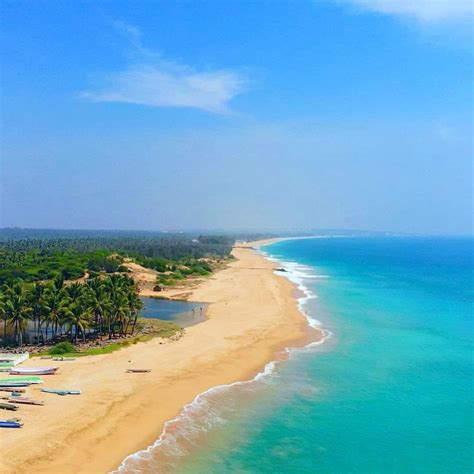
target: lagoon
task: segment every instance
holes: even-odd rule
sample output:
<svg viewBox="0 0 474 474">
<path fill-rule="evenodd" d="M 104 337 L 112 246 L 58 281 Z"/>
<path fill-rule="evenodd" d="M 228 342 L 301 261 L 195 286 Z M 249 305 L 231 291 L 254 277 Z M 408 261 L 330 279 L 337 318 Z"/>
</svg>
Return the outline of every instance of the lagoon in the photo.
<svg viewBox="0 0 474 474">
<path fill-rule="evenodd" d="M 140 313 L 141 316 L 146 318 L 157 319 L 173 322 L 183 327 L 188 327 L 199 323 L 205 320 L 205 313 L 207 306 L 207 304 L 199 302 L 193 302 L 174 300 L 170 300 L 146 297 L 141 297 L 144 307 Z"/>
</svg>

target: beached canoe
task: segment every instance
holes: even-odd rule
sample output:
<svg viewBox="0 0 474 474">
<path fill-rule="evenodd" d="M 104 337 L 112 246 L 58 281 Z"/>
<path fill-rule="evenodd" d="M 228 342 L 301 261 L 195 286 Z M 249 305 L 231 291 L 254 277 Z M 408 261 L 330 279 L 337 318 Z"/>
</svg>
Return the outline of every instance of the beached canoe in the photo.
<svg viewBox="0 0 474 474">
<path fill-rule="evenodd" d="M 12 411 L 16 411 L 18 408 L 18 406 L 14 404 L 10 403 L 2 403 L 4 402 L 0 403 L 0 409 L 10 410 Z"/>
<path fill-rule="evenodd" d="M 37 367 L 31 368 L 23 367 L 15 367 L 10 370 L 10 375 L 51 375 L 55 373 L 58 369 L 58 367 Z"/>
<path fill-rule="evenodd" d="M 18 397 L 10 397 L 12 398 L 7 398 L 7 401 L 11 403 L 21 404 L 34 405 L 42 406 L 44 405 L 44 401 L 36 400 L 28 398 Z"/>
<path fill-rule="evenodd" d="M 127 369 L 126 372 L 129 373 L 147 373 L 151 372 L 151 369 Z"/>
<path fill-rule="evenodd" d="M 0 420 L 0 428 L 20 428 L 24 425 L 23 424 L 20 420 Z"/>
<path fill-rule="evenodd" d="M 44 381 L 38 376 L 13 376 L 11 375 L 7 378 L 1 378 L 0 381 L 0 386 L 4 386 L 7 384 L 19 383 L 34 384 L 42 383 Z"/>
<path fill-rule="evenodd" d="M 15 394 L 15 393 L 19 394 L 25 392 L 24 388 L 18 388 L 18 386 L 13 386 L 15 387 L 0 387 L 0 392 L 10 392 L 11 394 Z"/>
<path fill-rule="evenodd" d="M 27 382 L 9 382 L 11 383 L 6 382 L 2 382 L 1 384 L 0 382 L 0 390 L 7 389 L 12 389 L 24 387 L 27 387 L 31 384 Z"/>
<path fill-rule="evenodd" d="M 40 390 L 42 391 L 42 392 L 55 394 L 60 395 L 80 395 L 82 391 L 78 390 L 56 389 L 50 389 L 44 388 Z"/>
</svg>

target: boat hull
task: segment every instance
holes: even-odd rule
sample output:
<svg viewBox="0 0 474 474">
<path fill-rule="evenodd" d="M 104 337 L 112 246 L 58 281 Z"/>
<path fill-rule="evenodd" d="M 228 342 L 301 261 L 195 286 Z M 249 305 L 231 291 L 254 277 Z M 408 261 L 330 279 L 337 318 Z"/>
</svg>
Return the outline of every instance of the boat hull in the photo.
<svg viewBox="0 0 474 474">
<path fill-rule="evenodd" d="M 13 368 L 10 370 L 10 374 L 13 375 L 51 375 L 55 373 L 58 369 L 58 367 L 43 367 L 41 368 Z"/>
<path fill-rule="evenodd" d="M 22 427 L 22 423 L 18 422 L 2 421 L 0 421 L 0 428 L 20 428 Z"/>
</svg>

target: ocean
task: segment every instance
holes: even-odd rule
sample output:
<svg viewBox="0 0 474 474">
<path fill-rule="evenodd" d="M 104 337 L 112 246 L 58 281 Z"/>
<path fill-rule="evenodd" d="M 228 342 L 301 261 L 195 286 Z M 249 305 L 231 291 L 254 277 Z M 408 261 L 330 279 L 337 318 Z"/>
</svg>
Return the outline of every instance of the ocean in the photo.
<svg viewBox="0 0 474 474">
<path fill-rule="evenodd" d="M 198 396 L 176 419 L 168 422 L 159 440 L 151 447 L 126 459 L 119 470 L 130 472 L 225 473 L 472 473 L 474 469 L 474 362 L 473 358 L 474 338 L 473 239 L 440 237 L 335 237 L 287 240 L 264 247 L 262 251 L 288 270 L 284 275 L 296 283 L 302 292 L 299 303 L 310 324 L 324 329 L 325 341 L 299 349 L 287 348 L 289 359 L 279 363 L 270 362 L 254 380 L 218 387 Z"/>
</svg>

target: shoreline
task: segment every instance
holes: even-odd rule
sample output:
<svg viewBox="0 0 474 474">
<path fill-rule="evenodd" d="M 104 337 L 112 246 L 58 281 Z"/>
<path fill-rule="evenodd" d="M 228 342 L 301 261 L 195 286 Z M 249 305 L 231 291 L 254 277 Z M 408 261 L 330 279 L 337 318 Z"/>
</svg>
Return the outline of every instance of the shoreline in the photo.
<svg viewBox="0 0 474 474">
<path fill-rule="evenodd" d="M 178 416 L 188 404 L 207 391 L 215 387 L 253 379 L 259 373 L 289 345 L 299 347 L 324 339 L 324 332 L 318 329 L 311 329 L 295 298 L 296 285 L 283 276 L 273 274 L 274 264 L 251 247 L 265 245 L 271 241 L 258 241 L 234 248 L 235 261 L 193 290 L 190 299 L 209 303 L 207 319 L 198 325 L 187 328 L 185 336 L 178 341 L 167 343 L 156 339 L 103 356 L 85 357 L 78 361 L 61 364 L 59 374 L 50 379 L 44 378 L 44 386 L 51 387 L 83 388 L 83 395 L 76 397 L 46 397 L 36 389 L 28 388 L 29 394 L 48 403 L 43 407 L 30 407 L 18 413 L 26 424 L 21 430 L 3 430 L 0 434 L 3 455 L 0 466 L 2 472 L 108 472 L 117 469 L 126 458 L 152 445 L 159 439 L 166 423 Z M 142 377 L 124 374 L 126 368 L 148 365 L 153 372 Z M 18 450 L 18 446 L 28 443 L 28 450 Z M 78 467 L 77 459 L 85 460 Z M 27 365 L 39 365 L 33 361 Z"/>
</svg>

